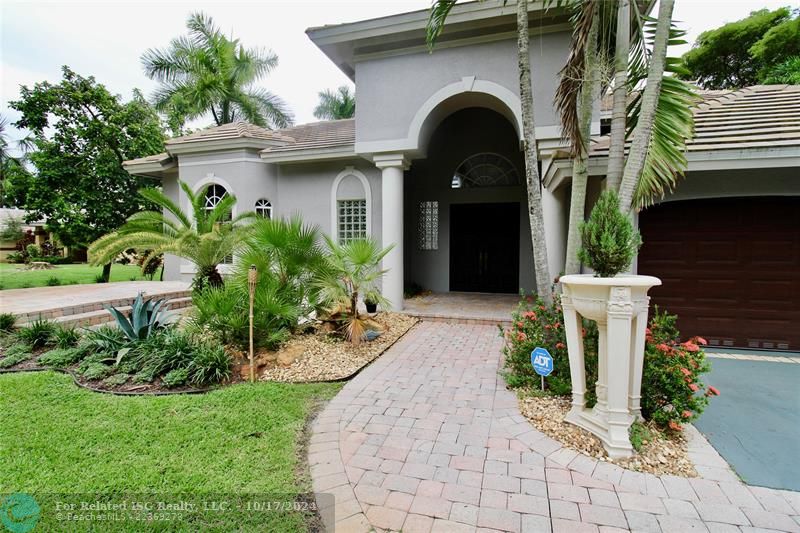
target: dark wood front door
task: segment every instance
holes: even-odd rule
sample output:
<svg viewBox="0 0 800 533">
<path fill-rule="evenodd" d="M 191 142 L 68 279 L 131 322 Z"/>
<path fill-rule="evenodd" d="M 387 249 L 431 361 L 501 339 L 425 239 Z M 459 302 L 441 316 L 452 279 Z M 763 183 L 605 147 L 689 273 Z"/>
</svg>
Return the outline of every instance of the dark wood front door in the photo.
<svg viewBox="0 0 800 533">
<path fill-rule="evenodd" d="M 800 197 L 770 197 L 697 200 L 665 203 L 646 209 L 640 216 L 640 228 L 644 243 L 639 255 L 638 273 L 658 276 L 664 284 L 651 290 L 652 302 L 677 315 L 679 329 L 684 337 L 700 335 L 715 346 L 800 351 Z"/>
<path fill-rule="evenodd" d="M 491 204 L 454 204 L 450 206 L 450 291 L 503 293 L 516 293 L 519 289 L 519 211 L 520 207 L 518 203 L 493 203 Z"/>
</svg>

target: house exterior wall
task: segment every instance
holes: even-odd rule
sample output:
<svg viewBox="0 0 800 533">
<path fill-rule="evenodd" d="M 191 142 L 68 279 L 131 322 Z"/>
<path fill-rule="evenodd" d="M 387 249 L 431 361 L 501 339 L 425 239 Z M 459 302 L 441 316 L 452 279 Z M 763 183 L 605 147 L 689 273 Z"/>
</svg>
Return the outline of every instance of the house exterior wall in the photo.
<svg viewBox="0 0 800 533">
<path fill-rule="evenodd" d="M 183 155 L 179 156 L 179 177 L 195 191 L 212 183 L 218 183 L 237 198 L 233 215 L 254 210 L 256 201 L 263 198 L 271 201 L 274 217 L 288 217 L 299 213 L 307 224 L 316 224 L 321 231 L 331 235 L 335 234 L 332 198 L 369 197 L 370 231 L 375 238 L 380 239 L 381 205 L 380 171 L 363 159 L 333 162 L 280 165 L 263 162 L 256 151 L 239 150 L 229 152 Z M 165 261 L 164 280 L 191 281 L 195 269 L 188 261 L 169 255 Z M 178 184 L 178 176 L 163 178 L 164 192 L 185 210 L 189 210 L 188 199 Z M 368 186 L 364 187 L 357 175 L 363 176 Z M 334 182 L 341 176 L 337 189 L 333 190 Z"/>
<path fill-rule="evenodd" d="M 451 84 L 460 82 L 465 77 L 473 77 L 477 80 L 487 80 L 499 85 L 519 99 L 519 90 L 516 40 L 509 39 L 453 48 L 440 48 L 430 54 L 426 52 L 375 59 L 356 63 L 357 100 L 356 131 L 357 146 L 361 143 L 405 139 L 415 115 L 436 92 Z M 558 117 L 552 104 L 558 80 L 558 72 L 566 60 L 569 47 L 569 33 L 565 31 L 531 37 L 530 49 L 534 91 L 535 119 L 537 128 L 547 128 L 557 136 Z M 387 112 L 387 102 L 391 107 L 391 112 Z"/>
<path fill-rule="evenodd" d="M 412 161 L 411 168 L 406 172 L 405 189 L 405 263 L 406 281 L 413 282 L 436 292 L 450 291 L 450 205 L 459 204 L 519 202 L 519 256 L 520 287 L 530 291 L 536 286 L 524 183 L 512 186 L 452 189 L 451 182 L 454 172 L 465 159 L 478 153 L 491 152 L 504 156 L 514 164 L 521 180 L 524 180 L 524 164 L 513 126 L 501 115 L 485 109 L 466 109 L 448 117 L 437 129 L 432 138 L 427 158 Z M 420 201 L 439 201 L 438 250 L 420 250 L 418 244 L 418 206 Z"/>
</svg>

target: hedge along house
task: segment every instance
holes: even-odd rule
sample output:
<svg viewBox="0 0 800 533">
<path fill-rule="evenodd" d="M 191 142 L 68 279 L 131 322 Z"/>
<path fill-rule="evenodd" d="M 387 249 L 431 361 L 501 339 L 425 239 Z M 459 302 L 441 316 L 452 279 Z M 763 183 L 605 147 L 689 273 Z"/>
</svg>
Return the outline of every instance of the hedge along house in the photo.
<svg viewBox="0 0 800 533">
<path fill-rule="evenodd" d="M 518 84 L 515 6 L 488 2 L 456 4 L 433 54 L 425 47 L 426 10 L 346 24 L 308 29 L 309 38 L 358 86 L 356 119 L 313 123 L 271 132 L 242 122 L 211 128 L 168 141 L 166 153 L 125 163 L 131 173 L 161 177 L 164 189 L 184 206 L 188 203 L 176 184 L 179 177 L 197 191 L 211 184 L 206 197 L 210 207 L 226 192 L 238 196 L 237 210 L 254 210 L 265 216 L 288 216 L 297 212 L 339 241 L 366 234 L 395 247 L 384 262 L 383 292 L 397 310 L 403 307 L 403 284 L 416 283 L 435 292 L 461 291 L 514 293 L 535 288 L 521 144 L 522 131 Z M 542 193 L 551 274 L 563 271 L 569 205 L 571 161 L 563 157 L 566 147 L 553 101 L 559 71 L 567 58 L 571 29 L 567 14 L 558 10 L 543 11 L 540 3 L 530 3 L 531 53 L 536 130 L 543 181 Z M 800 167 L 799 113 L 788 111 L 781 122 L 794 140 L 777 148 L 756 149 L 740 158 L 722 144 L 703 150 L 708 163 L 690 162 L 690 173 L 671 199 L 720 197 L 775 194 L 800 196 L 800 183 L 788 177 Z M 601 140 L 592 159 L 589 207 L 602 186 Z M 192 265 L 168 257 L 164 279 L 190 279 L 194 272 Z M 799 103 L 800 94 L 789 89 L 776 108 Z M 648 230 L 643 216 L 645 240 L 656 240 L 661 230 Z M 684 286 L 685 280 L 667 272 L 654 273 Z M 724 126 L 734 138 L 740 136 L 735 119 Z M 592 134 L 601 136 L 601 113 L 599 107 Z M 777 235 L 787 222 L 777 220 L 767 233 Z M 666 303 L 672 312 L 682 313 L 675 300 Z M 794 290 L 793 303 L 798 300 L 797 278 L 793 278 Z M 772 339 L 776 348 L 785 344 L 785 337 Z M 793 260 L 800 256 L 795 235 Z M 690 264 L 687 269 L 698 272 L 702 265 Z M 650 248 L 646 247 L 641 258 L 646 262 Z M 748 345 L 734 337 L 733 345 Z M 798 339 L 787 349 L 799 349 Z M 683 215 L 667 213 L 668 220 Z M 719 336 L 721 345 L 731 338 Z M 714 301 L 701 294 L 701 301 Z"/>
</svg>

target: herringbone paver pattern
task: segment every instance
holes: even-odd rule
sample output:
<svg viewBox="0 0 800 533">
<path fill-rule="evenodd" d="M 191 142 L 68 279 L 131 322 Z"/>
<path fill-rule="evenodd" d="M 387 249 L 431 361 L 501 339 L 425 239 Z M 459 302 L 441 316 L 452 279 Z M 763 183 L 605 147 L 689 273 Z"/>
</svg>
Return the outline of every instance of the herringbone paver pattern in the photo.
<svg viewBox="0 0 800 533">
<path fill-rule="evenodd" d="M 787 531 L 800 532 L 800 493 L 752 487 L 737 483 L 636 473 L 575 453 L 534 429 L 519 413 L 514 393 L 506 390 L 498 369 L 502 342 L 496 327 L 421 322 L 375 363 L 346 385 L 315 421 L 309 452 L 314 491 L 335 494 L 335 532 L 340 533 L 380 530 L 411 532 L 509 531 L 514 532 L 600 532 L 627 531 L 680 532 L 690 531 L 725 532 Z"/>
</svg>

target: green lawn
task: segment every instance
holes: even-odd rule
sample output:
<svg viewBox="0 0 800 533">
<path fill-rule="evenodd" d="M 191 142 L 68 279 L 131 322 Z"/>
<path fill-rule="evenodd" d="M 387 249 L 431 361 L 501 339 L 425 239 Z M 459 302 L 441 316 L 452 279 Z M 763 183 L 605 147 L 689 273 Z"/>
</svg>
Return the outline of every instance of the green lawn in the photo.
<svg viewBox="0 0 800 533">
<path fill-rule="evenodd" d="M 24 265 L 0 263 L 0 290 L 46 286 L 51 278 L 58 278 L 61 285 L 95 283 L 95 278 L 102 273 L 102 267 L 96 267 L 85 264 L 53 265 L 53 269 L 33 271 L 20 270 Z M 147 279 L 142 275 L 139 267 L 135 265 L 112 265 L 110 281 L 130 281 L 134 279 Z M 160 271 L 154 277 L 155 281 L 159 279 Z"/>
<path fill-rule="evenodd" d="M 339 389 L 339 384 L 291 385 L 268 383 L 236 385 L 203 395 L 148 397 L 122 397 L 93 393 L 76 387 L 68 376 L 50 372 L 0 375 L 0 452 L 0 494 L 21 493 L 32 494 L 42 508 L 38 530 L 92 530 L 91 524 L 57 522 L 54 500 L 57 494 L 93 494 L 90 501 L 126 494 L 135 499 L 176 501 L 170 494 L 183 494 L 190 502 L 207 495 L 252 494 L 263 500 L 283 500 L 311 490 L 298 459 L 298 440 L 315 398 L 331 398 Z M 207 531 L 306 531 L 307 515 L 293 511 L 289 513 L 200 510 L 194 513 L 176 513 L 168 523 L 144 525 L 130 520 L 93 525 L 99 531 Z M 61 498 L 71 502 L 83 501 L 85 496 Z"/>
</svg>

